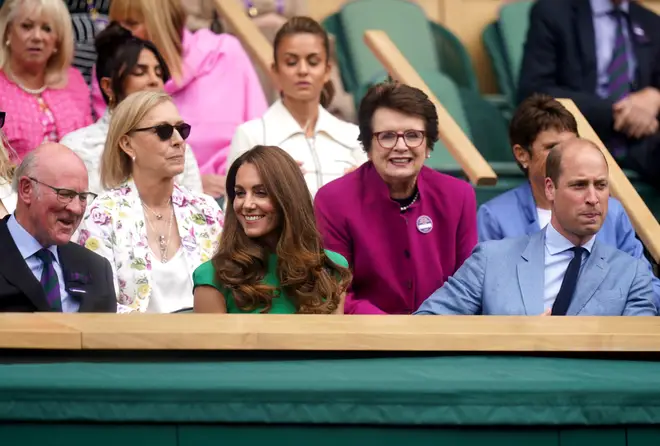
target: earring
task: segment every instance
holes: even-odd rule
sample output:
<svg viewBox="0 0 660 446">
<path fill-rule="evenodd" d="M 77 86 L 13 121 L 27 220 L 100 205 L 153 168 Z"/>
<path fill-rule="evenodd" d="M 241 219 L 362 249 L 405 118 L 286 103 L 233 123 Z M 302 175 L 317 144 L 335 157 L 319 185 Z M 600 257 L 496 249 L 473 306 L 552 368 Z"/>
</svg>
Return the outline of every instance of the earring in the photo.
<svg viewBox="0 0 660 446">
<path fill-rule="evenodd" d="M 8 48 L 10 45 L 10 41 L 8 38 L 5 43 L 5 44 Z"/>
<path fill-rule="evenodd" d="M 131 157 L 133 162 L 135 162 L 136 158 L 136 156 L 133 156 Z"/>
</svg>

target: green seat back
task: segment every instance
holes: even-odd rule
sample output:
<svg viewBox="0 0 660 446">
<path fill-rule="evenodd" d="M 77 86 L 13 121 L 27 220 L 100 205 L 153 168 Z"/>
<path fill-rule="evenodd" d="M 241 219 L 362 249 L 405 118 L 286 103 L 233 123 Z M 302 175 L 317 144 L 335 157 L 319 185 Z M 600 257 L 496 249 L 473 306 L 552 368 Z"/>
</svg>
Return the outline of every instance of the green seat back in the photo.
<svg viewBox="0 0 660 446">
<path fill-rule="evenodd" d="M 491 62 L 498 86 L 500 91 L 506 98 L 510 104 L 516 104 L 516 88 L 510 70 L 510 65 L 505 51 L 497 22 L 493 22 L 486 26 L 482 34 L 482 41 Z"/>
<path fill-rule="evenodd" d="M 465 88 L 477 92 L 479 91 L 478 81 L 468 53 L 461 41 L 449 30 L 443 26 L 434 22 L 429 22 L 432 30 L 435 41 L 435 49 L 438 56 L 440 70 L 445 74 L 450 77 L 459 88 Z"/>
<path fill-rule="evenodd" d="M 529 16 L 533 1 L 518 1 L 504 6 L 500 9 L 499 28 L 509 63 L 510 71 L 514 85 L 517 86 L 523 57 L 524 46 L 529 25 Z"/>
<path fill-rule="evenodd" d="M 345 37 L 338 14 L 334 14 L 327 17 L 322 23 L 322 25 L 326 31 L 333 36 L 334 42 L 334 50 L 336 57 L 338 67 L 343 85 L 345 90 L 352 93 L 358 86 L 357 82 L 354 75 L 354 71 L 350 59 L 347 54 L 347 46 L 345 41 Z"/>
<path fill-rule="evenodd" d="M 369 30 L 383 30 L 417 71 L 429 71 L 438 70 L 439 66 L 438 57 L 434 47 L 434 39 L 430 24 L 421 8 L 416 3 L 400 0 L 359 0 L 347 4 L 338 13 L 346 47 L 346 52 L 352 66 L 357 85 L 362 86 L 373 83 L 375 79 L 385 74 L 385 70 L 368 48 L 364 42 L 364 31 Z"/>
</svg>

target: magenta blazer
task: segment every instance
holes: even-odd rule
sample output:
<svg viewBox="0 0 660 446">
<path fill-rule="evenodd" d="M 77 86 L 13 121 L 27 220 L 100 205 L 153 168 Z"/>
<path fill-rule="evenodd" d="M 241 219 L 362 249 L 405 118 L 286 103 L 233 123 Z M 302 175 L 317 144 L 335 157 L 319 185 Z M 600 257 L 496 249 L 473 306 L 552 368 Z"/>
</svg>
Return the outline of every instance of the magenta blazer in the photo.
<svg viewBox="0 0 660 446">
<path fill-rule="evenodd" d="M 16 152 L 20 160 L 28 153 L 33 150 L 42 143 L 45 135 L 41 122 L 41 114 L 37 100 L 34 96 L 27 93 L 6 77 L 5 73 L 0 70 L 0 109 L 7 113 L 5 125 L 3 129 L 11 146 Z M 69 68 L 67 74 L 67 83 L 65 87 L 60 89 L 47 88 L 41 95 L 53 114 L 55 121 L 58 140 L 70 132 L 89 125 L 93 122 L 89 88 L 78 70 L 74 68 Z"/>
<path fill-rule="evenodd" d="M 477 243 L 476 200 L 473 188 L 466 182 L 423 166 L 418 178 L 419 199 L 405 212 L 401 214 L 399 204 L 389 198 L 389 190 L 371 162 L 367 162 L 355 171 L 327 184 L 319 190 L 315 198 L 316 219 L 323 238 L 325 248 L 339 253 L 346 257 L 353 271 L 353 282 L 347 293 L 345 308 L 346 314 L 411 314 L 460 267 Z"/>
</svg>

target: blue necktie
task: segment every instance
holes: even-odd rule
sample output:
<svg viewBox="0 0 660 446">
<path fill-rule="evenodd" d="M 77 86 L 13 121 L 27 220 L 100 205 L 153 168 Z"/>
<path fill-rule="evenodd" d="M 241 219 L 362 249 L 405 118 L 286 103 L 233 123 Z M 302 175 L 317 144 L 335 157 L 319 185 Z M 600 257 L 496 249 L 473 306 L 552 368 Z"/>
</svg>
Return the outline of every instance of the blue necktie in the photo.
<svg viewBox="0 0 660 446">
<path fill-rule="evenodd" d="M 43 269 L 40 282 L 44 290 L 48 303 L 53 310 L 61 312 L 62 310 L 59 282 L 54 266 L 54 258 L 53 254 L 50 250 L 43 248 L 35 254 L 43 263 Z"/>
<path fill-rule="evenodd" d="M 575 253 L 567 268 L 560 290 L 552 307 L 551 315 L 565 315 L 568 309 L 576 288 L 578 278 L 581 265 L 582 256 L 587 249 L 580 247 L 574 247 L 569 249 Z"/>
<path fill-rule="evenodd" d="M 629 67 L 628 50 L 624 33 L 624 29 L 627 19 L 625 13 L 619 9 L 616 9 L 610 13 L 616 21 L 615 41 L 611 59 L 607 69 L 608 79 L 608 98 L 616 102 L 627 96 L 631 91 L 631 81 L 629 73 Z"/>
</svg>

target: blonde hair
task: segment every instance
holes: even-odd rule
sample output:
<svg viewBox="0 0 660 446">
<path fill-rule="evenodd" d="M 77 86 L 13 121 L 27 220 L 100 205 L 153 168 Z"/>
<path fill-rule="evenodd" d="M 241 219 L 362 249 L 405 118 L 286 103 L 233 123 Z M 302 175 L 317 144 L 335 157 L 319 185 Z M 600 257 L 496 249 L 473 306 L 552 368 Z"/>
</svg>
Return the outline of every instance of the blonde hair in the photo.
<svg viewBox="0 0 660 446">
<path fill-rule="evenodd" d="M 145 23 L 148 39 L 154 43 L 166 62 L 169 70 L 175 82 L 179 82 L 183 76 L 183 33 L 186 21 L 186 15 L 181 0 L 113 0 L 110 7 L 109 14 L 110 20 L 121 22 L 130 19 Z"/>
<path fill-rule="evenodd" d="M 63 88 L 67 83 L 67 72 L 71 65 L 74 52 L 73 33 L 71 19 L 67 8 L 62 0 L 6 0 L 0 10 L 0 35 L 3 39 L 0 43 L 0 69 L 11 75 L 9 71 L 10 47 L 5 44 L 8 38 L 8 28 L 12 22 L 24 8 L 32 8 L 30 16 L 34 17 L 36 13 L 42 13 L 52 21 L 53 28 L 57 36 L 56 51 L 48 60 L 45 73 L 45 84 L 52 88 Z"/>
<path fill-rule="evenodd" d="M 132 173 L 132 161 L 129 155 L 121 148 L 120 143 L 121 138 L 137 128 L 139 124 L 152 109 L 165 102 L 172 101 L 170 96 L 163 92 L 141 91 L 132 94 L 120 102 L 118 106 L 113 110 L 103 154 L 101 160 L 100 173 L 101 183 L 105 189 L 114 189 L 129 179 Z"/>
<path fill-rule="evenodd" d="M 11 183 L 16 166 L 13 160 L 17 159 L 16 154 L 10 146 L 4 133 L 0 129 L 0 184 L 7 183 Z"/>
</svg>

